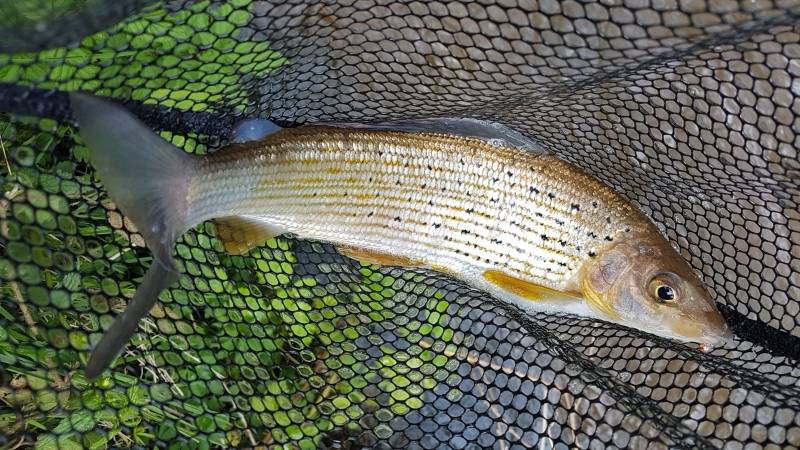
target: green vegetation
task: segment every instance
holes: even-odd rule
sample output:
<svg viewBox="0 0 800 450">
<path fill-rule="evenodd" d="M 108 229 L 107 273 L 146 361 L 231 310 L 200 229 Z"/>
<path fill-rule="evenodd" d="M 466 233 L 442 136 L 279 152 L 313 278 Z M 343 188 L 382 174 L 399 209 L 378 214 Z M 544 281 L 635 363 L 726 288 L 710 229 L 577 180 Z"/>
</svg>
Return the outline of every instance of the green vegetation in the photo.
<svg viewBox="0 0 800 450">
<path fill-rule="evenodd" d="M 226 256 L 210 222 L 199 226 L 184 235 L 176 247 L 182 278 L 165 293 L 112 369 L 91 384 L 82 376 L 89 350 L 132 297 L 151 259 L 135 229 L 117 210 L 96 179 L 76 130 L 50 120 L 0 116 L 1 175 L 0 234 L 4 247 L 0 264 L 0 431 L 10 446 L 50 449 L 151 447 L 157 443 L 179 449 L 263 445 L 284 448 L 314 449 L 325 433 L 375 422 L 374 435 L 387 440 L 392 433 L 385 423 L 423 405 L 422 394 L 442 381 L 457 349 L 452 343 L 453 331 L 446 327 L 448 302 L 419 275 L 408 273 L 396 279 L 373 267 L 320 261 L 300 267 L 292 240 L 275 239 L 243 256 Z M 195 111 L 243 109 L 247 102 L 246 80 L 263 76 L 289 62 L 265 42 L 241 38 L 241 31 L 252 18 L 249 0 L 191 2 L 189 9 L 171 15 L 158 6 L 106 32 L 85 38 L 79 47 L 31 54 L 0 55 L 0 81 L 63 90 L 79 89 Z M 207 136 L 165 134 L 161 135 L 189 152 L 205 153 Z M 415 321 L 396 314 L 410 298 L 420 311 Z M 382 332 L 393 332 L 394 339 L 383 339 Z"/>
<path fill-rule="evenodd" d="M 241 39 L 241 29 L 253 18 L 249 10 L 250 0 L 231 0 L 211 3 L 207 0 L 190 3 L 187 8 L 175 13 L 169 13 L 159 5 L 107 31 L 84 38 L 77 48 L 59 48 L 40 52 L 9 55 L 0 54 L 0 82 L 14 83 L 66 90 L 84 90 L 102 95 L 172 106 L 185 110 L 206 111 L 222 108 L 243 108 L 247 100 L 248 90 L 244 83 L 247 79 L 262 77 L 289 62 L 281 54 L 270 49 L 267 42 Z"/>
<path fill-rule="evenodd" d="M 4 228 L 9 241 L 6 258 L 0 259 L 2 285 L 0 355 L 7 378 L 0 394 L 0 427 L 7 436 L 37 435 L 37 448 L 118 448 L 186 438 L 194 447 L 295 443 L 301 448 L 313 448 L 323 432 L 352 425 L 367 412 L 391 418 L 422 406 L 421 393 L 435 385 L 434 373 L 446 364 L 454 346 L 438 352 L 416 345 L 402 352 L 388 344 L 380 345 L 380 356 L 368 358 L 355 342 L 371 337 L 370 325 L 395 321 L 392 305 L 396 286 L 414 282 L 412 273 L 400 281 L 365 266 L 350 273 L 352 280 L 332 287 L 318 285 L 315 277 L 295 274 L 297 259 L 288 240 L 275 239 L 245 256 L 225 256 L 210 224 L 203 224 L 185 235 L 176 248 L 184 275 L 178 287 L 162 295 L 162 301 L 147 320 L 146 332 L 133 339 L 134 352 L 126 352 L 112 370 L 91 384 L 81 376 L 90 344 L 96 340 L 121 306 L 120 297 L 130 298 L 150 258 L 131 245 L 131 238 L 109 200 L 95 186 L 91 172 L 81 174 L 68 154 L 64 160 L 47 161 L 42 155 L 58 154 L 44 144 L 31 145 L 47 133 L 55 143 L 69 138 L 71 129 L 40 120 L 37 128 L 21 122 L 5 122 L 4 142 L 15 142 L 13 174 L 4 184 L 9 206 Z M 426 334 L 448 342 L 451 334 L 439 324 L 448 304 L 434 291 L 426 309 L 426 320 L 406 322 L 396 334 L 418 344 Z M 342 267 L 319 263 L 321 273 L 342 272 Z M 376 386 L 384 397 L 376 398 L 365 391 Z M 26 146 L 43 150 L 28 157 Z"/>
</svg>

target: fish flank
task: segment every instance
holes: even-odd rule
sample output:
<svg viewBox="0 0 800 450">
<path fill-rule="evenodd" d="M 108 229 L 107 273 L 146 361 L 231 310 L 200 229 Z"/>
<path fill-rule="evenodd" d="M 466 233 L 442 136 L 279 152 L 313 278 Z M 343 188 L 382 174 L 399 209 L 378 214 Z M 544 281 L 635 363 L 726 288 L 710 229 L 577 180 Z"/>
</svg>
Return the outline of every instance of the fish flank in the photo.
<svg viewBox="0 0 800 450">
<path fill-rule="evenodd" d="M 560 199 L 574 198 L 575 185 L 586 185 L 606 203 L 623 202 L 607 187 L 587 175 L 581 174 L 552 156 L 532 154 L 517 149 L 494 146 L 478 139 L 438 134 L 411 135 L 397 132 L 306 127 L 282 130 L 257 143 L 246 143 L 207 157 L 204 180 L 216 180 L 205 189 L 227 192 L 227 198 L 207 196 L 207 201 L 221 203 L 205 208 L 205 213 L 221 213 L 222 203 L 232 203 L 234 211 L 248 215 L 257 214 L 307 238 L 346 241 L 356 236 L 375 247 L 387 241 L 415 252 L 432 252 L 441 260 L 457 259 L 465 265 L 513 267 L 513 275 L 529 278 L 556 289 L 577 272 L 593 239 L 587 233 L 604 236 L 616 233 L 630 216 L 621 209 L 611 215 L 612 221 L 588 220 L 592 198 L 565 202 Z M 500 246 L 492 241 L 498 238 L 517 245 Z M 256 165 L 236 165 L 243 158 Z M 519 185 L 528 186 L 520 197 Z M 326 227 L 307 222 L 322 221 Z"/>
</svg>

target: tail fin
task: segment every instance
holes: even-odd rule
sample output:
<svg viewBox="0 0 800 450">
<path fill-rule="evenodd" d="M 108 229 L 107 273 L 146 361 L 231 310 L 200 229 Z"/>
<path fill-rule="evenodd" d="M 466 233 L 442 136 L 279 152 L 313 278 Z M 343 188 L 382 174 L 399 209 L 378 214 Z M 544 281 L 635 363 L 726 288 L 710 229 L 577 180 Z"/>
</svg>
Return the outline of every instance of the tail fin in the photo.
<svg viewBox="0 0 800 450">
<path fill-rule="evenodd" d="M 188 184 L 194 164 L 194 158 L 161 138 L 119 105 L 88 94 L 70 93 L 73 112 L 80 128 L 80 134 L 90 151 L 90 159 L 107 191 L 123 213 L 134 222 L 154 256 L 154 260 L 135 296 L 124 313 L 119 316 L 92 352 L 86 370 L 87 378 L 92 379 L 105 369 L 120 352 L 135 331 L 141 318 L 147 315 L 161 291 L 177 279 L 178 273 L 171 254 L 176 240 L 191 224 L 186 224 Z"/>
</svg>

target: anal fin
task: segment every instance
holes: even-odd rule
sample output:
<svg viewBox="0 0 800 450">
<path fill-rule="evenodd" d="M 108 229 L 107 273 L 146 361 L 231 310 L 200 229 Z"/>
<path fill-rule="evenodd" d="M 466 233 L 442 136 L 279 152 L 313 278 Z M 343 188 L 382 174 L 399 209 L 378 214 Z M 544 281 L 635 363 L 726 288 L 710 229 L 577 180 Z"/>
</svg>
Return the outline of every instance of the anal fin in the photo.
<svg viewBox="0 0 800 450">
<path fill-rule="evenodd" d="M 230 216 L 214 219 L 217 229 L 217 234 L 224 247 L 226 252 L 233 255 L 240 255 L 245 253 L 253 248 L 263 244 L 268 240 L 285 232 L 278 228 L 255 219 L 241 216 Z"/>
<path fill-rule="evenodd" d="M 561 291 L 517 278 L 499 270 L 492 269 L 484 271 L 483 275 L 486 280 L 492 284 L 506 291 L 514 294 L 525 299 L 537 302 L 544 302 L 561 301 L 565 302 L 578 301 L 582 301 L 582 296 L 576 293 Z"/>
<path fill-rule="evenodd" d="M 363 263 L 389 266 L 412 267 L 423 267 L 426 265 L 421 261 L 405 257 L 353 246 L 343 245 L 337 245 L 336 249 L 343 255 Z"/>
</svg>

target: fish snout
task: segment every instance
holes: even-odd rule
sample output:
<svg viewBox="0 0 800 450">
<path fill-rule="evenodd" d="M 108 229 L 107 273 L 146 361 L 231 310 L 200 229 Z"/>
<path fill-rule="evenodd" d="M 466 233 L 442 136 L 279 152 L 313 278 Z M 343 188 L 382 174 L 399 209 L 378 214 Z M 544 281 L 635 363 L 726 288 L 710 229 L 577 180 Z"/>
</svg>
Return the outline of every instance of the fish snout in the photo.
<svg viewBox="0 0 800 450">
<path fill-rule="evenodd" d="M 706 325 L 703 335 L 707 339 L 704 341 L 714 346 L 722 345 L 733 340 L 734 335 L 721 313 L 715 307 L 712 311 L 706 312 L 701 315 L 703 321 Z"/>
<path fill-rule="evenodd" d="M 668 325 L 671 331 L 677 336 L 688 341 L 696 342 L 702 344 L 707 347 L 717 347 L 733 340 L 734 335 L 722 316 L 718 311 L 714 310 L 695 315 L 681 314 L 668 320 Z"/>
<path fill-rule="evenodd" d="M 714 327 L 711 333 L 707 333 L 709 340 L 709 344 L 717 346 L 723 345 L 733 341 L 735 335 L 727 324 L 724 319 L 721 321 L 721 325 Z"/>
</svg>

